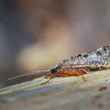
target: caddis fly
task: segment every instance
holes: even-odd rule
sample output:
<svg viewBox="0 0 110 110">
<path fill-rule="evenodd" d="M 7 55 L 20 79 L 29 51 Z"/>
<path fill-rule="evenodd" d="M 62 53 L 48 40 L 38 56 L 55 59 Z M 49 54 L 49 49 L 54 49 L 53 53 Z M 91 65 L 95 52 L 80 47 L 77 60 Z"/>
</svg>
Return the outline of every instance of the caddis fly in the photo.
<svg viewBox="0 0 110 110">
<path fill-rule="evenodd" d="M 19 78 L 31 75 L 34 75 L 40 73 L 45 76 L 48 80 L 49 81 L 54 78 L 57 77 L 75 77 L 82 76 L 82 77 L 84 81 L 86 79 L 83 76 L 84 74 L 88 74 L 92 71 L 97 71 L 106 69 L 110 68 L 110 45 L 108 45 L 97 49 L 94 51 L 89 52 L 80 54 L 76 56 L 72 56 L 69 58 L 62 61 L 54 67 L 48 70 L 36 72 L 34 72 L 31 74 L 25 74 L 11 78 L 6 81 L 8 81 L 15 80 Z"/>
</svg>

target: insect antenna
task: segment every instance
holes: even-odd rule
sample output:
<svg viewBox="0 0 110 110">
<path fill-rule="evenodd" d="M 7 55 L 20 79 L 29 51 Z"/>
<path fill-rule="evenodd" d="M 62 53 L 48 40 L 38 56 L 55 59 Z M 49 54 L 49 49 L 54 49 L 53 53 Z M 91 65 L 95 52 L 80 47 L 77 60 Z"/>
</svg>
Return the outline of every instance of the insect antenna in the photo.
<svg viewBox="0 0 110 110">
<path fill-rule="evenodd" d="M 34 71 L 30 73 L 26 73 L 24 74 L 18 75 L 14 77 L 9 78 L 3 82 L 4 87 L 5 86 L 19 83 L 27 81 L 34 79 L 38 77 L 44 76 L 50 71 L 48 70 L 40 70 L 38 71 Z"/>
</svg>

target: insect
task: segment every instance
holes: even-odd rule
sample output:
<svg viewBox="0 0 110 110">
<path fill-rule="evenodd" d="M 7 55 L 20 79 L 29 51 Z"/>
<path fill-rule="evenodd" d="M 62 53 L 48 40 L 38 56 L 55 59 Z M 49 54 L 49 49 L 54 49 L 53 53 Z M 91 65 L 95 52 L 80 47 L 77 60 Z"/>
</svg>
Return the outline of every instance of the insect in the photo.
<svg viewBox="0 0 110 110">
<path fill-rule="evenodd" d="M 102 70 L 110 68 L 110 45 L 106 45 L 108 46 L 104 46 L 98 49 L 97 49 L 94 51 L 89 52 L 80 54 L 76 56 L 72 56 L 70 57 L 71 58 L 65 59 L 58 64 L 54 67 L 46 71 L 44 71 L 45 78 L 50 79 L 47 82 L 56 77 L 70 77 L 74 76 L 76 77 L 81 76 L 85 82 L 86 78 L 82 75 L 87 74 L 88 74 L 92 71 L 95 71 Z M 16 79 L 24 76 L 24 77 L 30 75 L 34 75 L 34 73 L 32 74 L 23 75 L 13 78 L 9 79 L 8 81 L 15 79 L 16 81 Z M 36 72 L 35 74 L 37 74 Z"/>
<path fill-rule="evenodd" d="M 105 46 L 94 51 L 86 53 L 83 53 L 73 57 L 72 55 L 69 59 L 66 59 L 62 61 L 62 62 L 55 67 L 49 70 L 51 71 L 46 75 L 52 78 L 55 77 L 63 77 L 76 76 L 80 76 L 86 74 L 87 74 L 91 71 L 101 70 L 109 68 L 110 67 L 106 65 L 109 65 L 110 53 L 110 45 L 107 46 Z"/>
</svg>

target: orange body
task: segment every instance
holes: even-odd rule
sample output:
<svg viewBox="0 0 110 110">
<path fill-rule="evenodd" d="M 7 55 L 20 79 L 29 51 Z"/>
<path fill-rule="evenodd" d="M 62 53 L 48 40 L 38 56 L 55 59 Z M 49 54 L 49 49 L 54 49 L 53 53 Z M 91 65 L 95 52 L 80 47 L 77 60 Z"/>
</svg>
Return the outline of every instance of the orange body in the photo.
<svg viewBox="0 0 110 110">
<path fill-rule="evenodd" d="M 46 76 L 53 77 L 70 77 L 75 76 L 76 77 L 86 74 L 88 74 L 88 70 L 83 68 L 79 69 L 75 69 L 71 70 L 62 70 L 55 73 L 50 73 Z"/>
</svg>

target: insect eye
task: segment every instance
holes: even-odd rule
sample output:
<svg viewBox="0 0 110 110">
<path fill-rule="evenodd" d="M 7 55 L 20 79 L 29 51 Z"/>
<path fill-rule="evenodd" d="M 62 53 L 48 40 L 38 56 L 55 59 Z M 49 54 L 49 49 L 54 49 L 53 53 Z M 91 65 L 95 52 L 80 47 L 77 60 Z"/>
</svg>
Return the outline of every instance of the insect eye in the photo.
<svg viewBox="0 0 110 110">
<path fill-rule="evenodd" d="M 50 73 L 56 73 L 57 71 L 57 69 L 56 68 L 52 68 L 50 71 L 52 72 Z"/>
<path fill-rule="evenodd" d="M 52 72 L 50 73 L 54 73 L 58 72 L 58 70 L 62 67 L 59 65 L 55 67 L 50 70 Z"/>
</svg>

